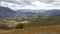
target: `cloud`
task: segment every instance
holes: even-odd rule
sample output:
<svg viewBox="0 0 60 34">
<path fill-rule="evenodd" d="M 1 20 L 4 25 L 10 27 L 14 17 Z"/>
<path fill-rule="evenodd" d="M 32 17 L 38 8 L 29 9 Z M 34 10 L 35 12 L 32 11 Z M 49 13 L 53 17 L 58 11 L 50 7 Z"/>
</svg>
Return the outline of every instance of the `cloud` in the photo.
<svg viewBox="0 0 60 34">
<path fill-rule="evenodd" d="M 55 1 L 53 0 L 0 0 L 0 2 L 3 1 L 11 3 L 22 4 L 31 4 L 31 2 L 38 1 L 45 3 L 51 3 Z"/>
<path fill-rule="evenodd" d="M 20 9 L 60 9 L 60 0 L 0 0 L 0 6 L 8 7 L 15 10 Z"/>
<path fill-rule="evenodd" d="M 34 5 L 39 6 L 48 6 L 48 4 L 37 1 L 31 3 Z"/>
<path fill-rule="evenodd" d="M 38 0 L 41 2 L 46 3 L 51 3 L 55 1 L 53 0 Z"/>
<path fill-rule="evenodd" d="M 56 6 L 60 5 L 60 0 L 56 0 L 51 4 L 56 5 L 58 5 Z"/>
<path fill-rule="evenodd" d="M 0 3 L 2 1 L 11 3 L 22 4 L 31 4 L 31 1 L 29 0 L 0 0 Z"/>
<path fill-rule="evenodd" d="M 19 9 L 18 7 L 21 7 L 21 5 L 13 3 L 5 2 L 6 1 L 1 1 L 0 4 L 0 6 L 7 7 L 8 7 L 12 9 Z M 14 8 L 14 7 L 15 7 L 16 8 Z"/>
</svg>

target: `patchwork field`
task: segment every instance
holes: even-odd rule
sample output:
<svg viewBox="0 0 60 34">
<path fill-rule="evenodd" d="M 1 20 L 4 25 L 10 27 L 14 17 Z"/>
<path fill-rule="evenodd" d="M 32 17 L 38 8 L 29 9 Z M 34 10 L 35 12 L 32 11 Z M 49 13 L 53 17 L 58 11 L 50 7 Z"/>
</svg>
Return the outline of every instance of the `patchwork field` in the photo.
<svg viewBox="0 0 60 34">
<path fill-rule="evenodd" d="M 60 25 L 53 25 L 49 26 L 41 26 L 28 28 L 18 29 L 8 30 L 4 30 L 0 29 L 0 34 L 60 34 Z"/>
</svg>

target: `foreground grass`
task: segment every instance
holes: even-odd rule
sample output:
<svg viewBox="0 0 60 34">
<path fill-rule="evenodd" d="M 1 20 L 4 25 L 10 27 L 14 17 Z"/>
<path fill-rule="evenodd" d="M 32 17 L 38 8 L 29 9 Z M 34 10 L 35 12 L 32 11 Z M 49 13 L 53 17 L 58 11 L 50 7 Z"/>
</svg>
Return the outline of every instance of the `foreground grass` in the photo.
<svg viewBox="0 0 60 34">
<path fill-rule="evenodd" d="M 0 30 L 0 34 L 60 34 L 60 25 L 52 25 L 50 26 L 41 26 L 28 28 L 19 29 L 7 30 Z"/>
</svg>

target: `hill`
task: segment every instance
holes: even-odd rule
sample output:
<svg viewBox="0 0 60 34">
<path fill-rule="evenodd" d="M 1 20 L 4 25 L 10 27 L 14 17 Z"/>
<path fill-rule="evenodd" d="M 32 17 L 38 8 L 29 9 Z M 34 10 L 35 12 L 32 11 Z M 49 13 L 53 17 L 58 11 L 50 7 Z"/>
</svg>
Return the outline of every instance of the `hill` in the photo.
<svg viewBox="0 0 60 34">
<path fill-rule="evenodd" d="M 13 10 L 7 7 L 4 7 L 0 6 L 0 18 L 6 18 L 13 17 L 18 13 Z"/>
<path fill-rule="evenodd" d="M 47 18 L 41 18 L 40 19 L 38 18 L 29 20 L 32 22 L 29 24 L 29 27 L 41 26 L 47 26 L 52 25 L 56 25 L 60 24 L 60 13 L 59 15 L 55 15 Z"/>
<path fill-rule="evenodd" d="M 60 14 L 60 10 L 56 9 L 52 9 L 54 10 L 47 10 L 44 12 L 42 13 L 52 15 L 56 15 Z"/>
</svg>

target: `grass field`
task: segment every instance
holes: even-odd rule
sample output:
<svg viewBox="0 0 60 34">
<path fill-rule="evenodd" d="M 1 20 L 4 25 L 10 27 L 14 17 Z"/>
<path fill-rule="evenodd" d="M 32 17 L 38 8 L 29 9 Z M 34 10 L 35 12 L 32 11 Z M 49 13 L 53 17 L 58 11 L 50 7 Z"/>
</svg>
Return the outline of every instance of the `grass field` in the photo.
<svg viewBox="0 0 60 34">
<path fill-rule="evenodd" d="M 60 34 L 60 25 L 53 25 L 49 26 L 41 26 L 28 28 L 18 29 L 8 30 L 4 30 L 0 29 L 0 34 Z"/>
</svg>

